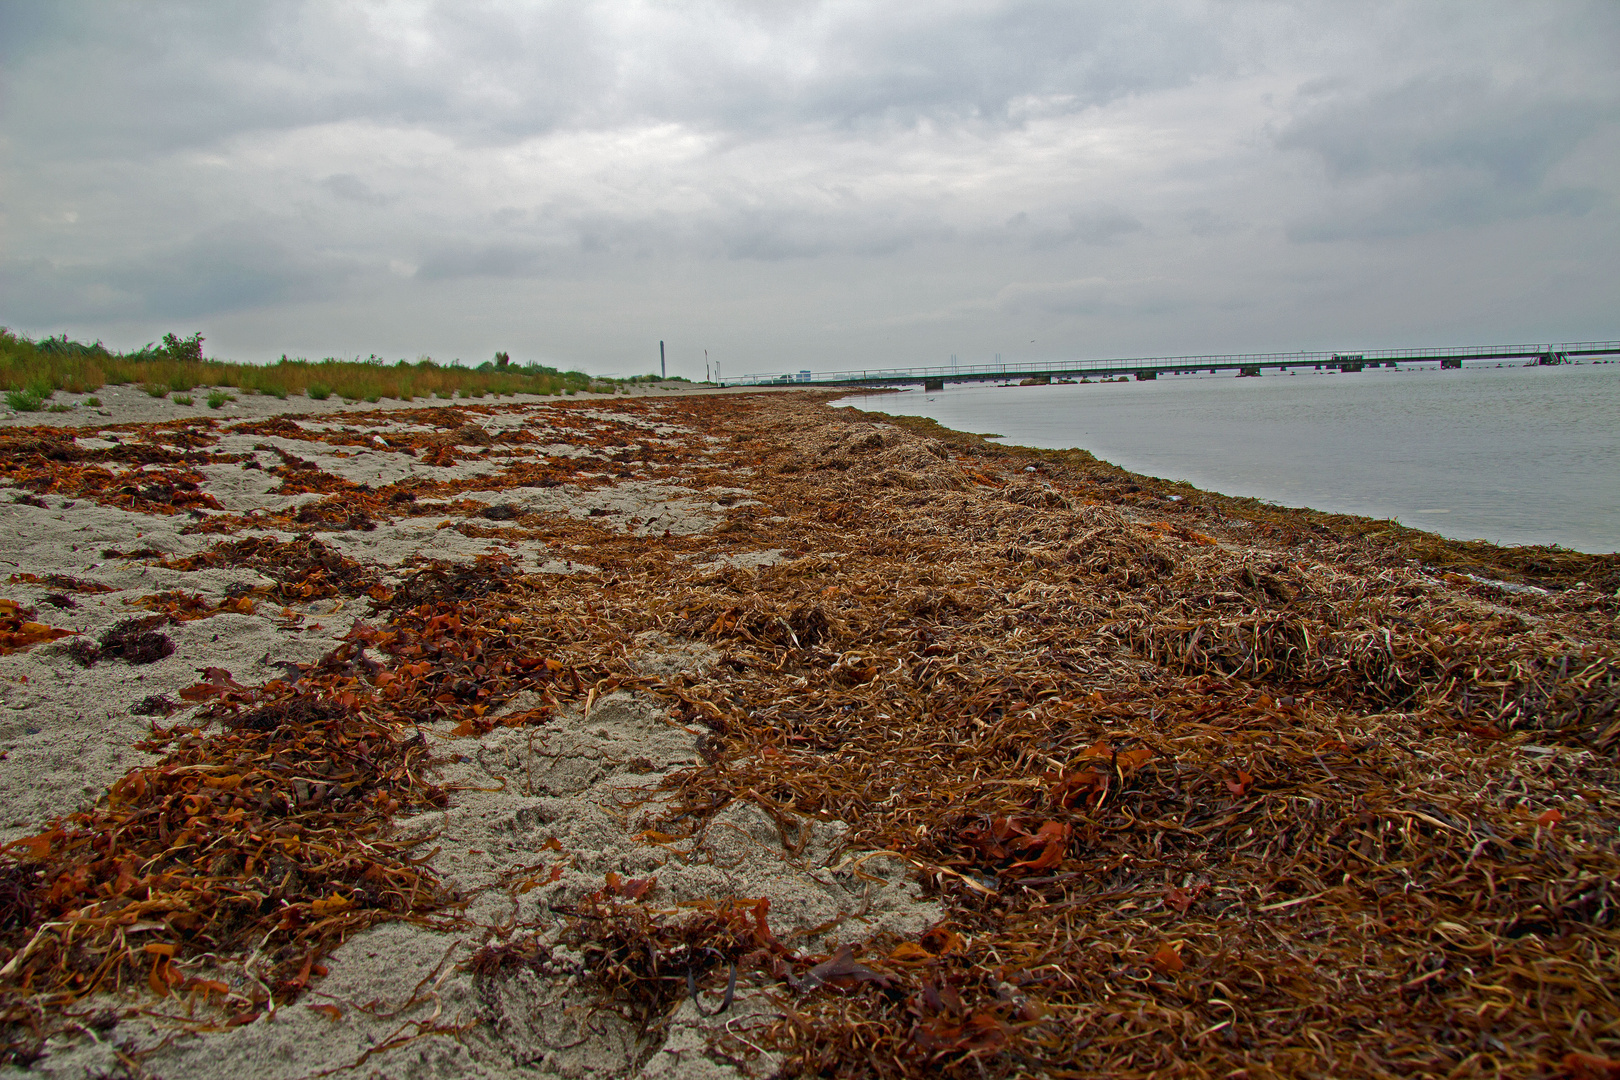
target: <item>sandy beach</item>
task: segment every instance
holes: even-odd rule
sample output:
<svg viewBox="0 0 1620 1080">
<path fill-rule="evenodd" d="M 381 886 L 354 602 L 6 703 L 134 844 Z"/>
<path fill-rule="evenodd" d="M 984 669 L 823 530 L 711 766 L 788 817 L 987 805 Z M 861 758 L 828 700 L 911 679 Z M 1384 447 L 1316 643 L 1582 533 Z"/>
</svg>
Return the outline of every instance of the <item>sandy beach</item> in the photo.
<svg viewBox="0 0 1620 1080">
<path fill-rule="evenodd" d="M 246 396 L 216 411 L 109 385 L 62 415 L 15 414 L 0 422 L 0 843 L 0 1075 L 54 1077 L 1013 1075 L 1580 1075 L 1581 1061 L 1620 1057 L 1620 769 L 1620 558 L 1494 549 L 1227 498 L 1128 474 L 1073 451 L 1039 452 L 827 405 L 827 394 L 665 392 L 372 404 Z"/>
</svg>

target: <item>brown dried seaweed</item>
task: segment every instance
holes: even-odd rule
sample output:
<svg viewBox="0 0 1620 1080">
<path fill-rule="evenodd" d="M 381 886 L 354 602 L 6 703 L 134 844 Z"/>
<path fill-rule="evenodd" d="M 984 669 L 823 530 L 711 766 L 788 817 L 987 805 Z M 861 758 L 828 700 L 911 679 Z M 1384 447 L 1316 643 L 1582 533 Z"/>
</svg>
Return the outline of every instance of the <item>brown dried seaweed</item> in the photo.
<svg viewBox="0 0 1620 1080">
<path fill-rule="evenodd" d="M 672 779 L 688 818 L 742 797 L 847 821 L 861 845 L 906 853 L 951 902 L 969 945 L 897 976 L 905 994 L 869 991 L 799 1006 L 775 1031 L 795 1070 L 832 1074 L 1043 1071 L 1051 1075 L 1445 1073 L 1540 1072 L 1566 1052 L 1613 1051 L 1620 1030 L 1579 1016 L 1616 1016 L 1615 820 L 1616 647 L 1586 598 L 1522 598 L 1498 611 L 1418 567 L 1382 567 L 1343 537 L 1333 558 L 1258 559 L 1214 541 L 1220 521 L 1142 522 L 1087 504 L 1087 481 L 1055 466 L 1042 474 L 1060 499 L 997 498 L 1022 459 L 987 451 L 964 468 L 986 495 L 917 497 L 882 467 L 788 471 L 754 518 L 752 544 L 829 552 L 756 571 L 705 571 L 651 558 L 673 544 L 595 533 L 596 552 L 624 552 L 607 581 L 561 580 L 546 596 L 545 619 L 570 627 L 577 659 L 607 647 L 603 635 L 653 630 L 711 641 L 726 652 L 711 676 L 654 688 L 724 739 L 725 759 Z M 756 469 L 799 452 L 778 444 L 775 457 L 737 456 Z M 1375 1044 L 1359 1037 L 1366 1029 L 1396 1033 Z"/>
<path fill-rule="evenodd" d="M 273 682 L 258 690 L 239 688 L 223 674 L 192 699 L 212 700 L 228 714 L 249 705 L 222 734 L 205 735 L 195 729 L 159 730 L 140 748 L 165 754 L 158 763 L 126 774 L 97 808 L 70 816 L 42 833 L 7 845 L 0 868 L 18 882 L 33 915 L 28 924 L 0 933 L 1 979 L 9 996 L 40 995 L 60 1003 L 102 989 L 143 983 L 160 996 L 216 987 L 249 1013 L 296 994 L 307 984 L 321 957 L 355 930 L 383 918 L 421 917 L 442 907 L 448 899 L 408 856 L 409 846 L 379 836 L 390 815 L 404 807 L 440 805 L 444 794 L 420 776 L 428 752 L 422 736 L 365 713 L 357 696 L 332 675 L 321 690 Z M 210 966 L 187 958 L 211 953 L 253 956 L 228 986 Z M 280 710 L 275 723 L 259 720 Z"/>
<path fill-rule="evenodd" d="M 377 574 L 312 537 L 283 542 L 268 536 L 256 536 L 232 541 L 224 541 L 199 554 L 166 560 L 163 565 L 171 569 L 192 570 L 207 567 L 233 567 L 254 569 L 273 578 L 277 583 L 270 593 L 281 603 L 306 602 L 338 595 L 360 596 L 379 586 Z"/>
<path fill-rule="evenodd" d="M 38 610 L 8 599 L 0 599 L 0 655 L 26 650 L 37 644 L 72 635 L 75 631 L 52 627 L 34 620 Z"/>
<path fill-rule="evenodd" d="M 602 569 L 534 582 L 500 559 L 469 568 L 430 563 L 392 592 L 347 580 L 323 595 L 370 593 L 385 626 L 355 628 L 344 647 L 290 683 L 242 689 L 217 672 L 189 693 L 230 715 L 227 732 L 193 748 L 352 725 L 450 719 L 465 736 L 489 729 L 489 709 L 524 688 L 558 701 L 628 685 L 662 697 L 680 719 L 707 727 L 703 765 L 666 776 L 672 833 L 736 800 L 847 822 L 852 845 L 905 857 L 950 910 L 949 922 L 914 941 L 873 941 L 862 954 L 797 957 L 779 946 L 752 900 L 657 913 L 619 881 L 586 901 L 570 931 L 604 991 L 651 1019 L 724 968 L 794 993 L 765 1040 L 795 1075 L 1598 1076 L 1620 1052 L 1620 900 L 1616 600 L 1572 582 L 1611 580 L 1620 558 L 1560 556 L 1545 563 L 1468 548 L 1466 565 L 1560 586 L 1549 593 L 1512 593 L 1423 564 L 1427 546 L 1320 515 L 1283 512 L 1122 473 L 1079 452 L 1035 452 L 820 408 L 812 397 L 614 402 L 624 417 L 680 426 L 660 443 L 574 404 L 545 408 L 552 431 L 593 454 L 564 461 L 509 461 L 497 475 L 336 494 L 365 514 L 440 513 L 474 535 L 483 503 L 412 504 L 486 486 L 599 485 L 639 468 L 678 469 L 691 485 L 752 486 L 752 499 L 707 536 L 635 535 L 603 518 L 522 515 L 517 534 Z M 710 643 L 721 657 L 706 673 L 644 677 L 625 642 L 643 631 Z M 454 408 L 398 443 L 452 457 L 475 410 Z M 551 961 L 533 938 L 480 953 L 480 977 Z M 776 564 L 741 570 L 715 556 L 771 549 Z M 179 955 L 197 947 L 207 923 L 170 928 Z M 285 973 L 327 945 L 300 940 L 279 969 Z M 107 969 L 151 975 L 161 964 L 142 954 Z M 111 835 L 123 824 L 96 818 L 81 835 Z M 292 421 L 264 434 L 314 440 Z M 274 806 L 305 802 L 266 781 Z M 217 566 L 252 553 L 220 544 Z M 197 836 L 236 835 L 210 817 Z M 63 986 L 63 961 L 39 977 Z M 318 881 L 298 903 L 332 894 Z"/>
</svg>

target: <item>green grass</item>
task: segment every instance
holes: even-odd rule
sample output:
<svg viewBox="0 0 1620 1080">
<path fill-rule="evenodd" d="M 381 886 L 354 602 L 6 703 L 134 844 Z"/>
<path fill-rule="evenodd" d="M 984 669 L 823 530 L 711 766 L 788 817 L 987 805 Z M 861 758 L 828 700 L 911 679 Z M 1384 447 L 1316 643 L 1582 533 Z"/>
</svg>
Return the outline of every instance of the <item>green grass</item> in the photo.
<svg viewBox="0 0 1620 1080">
<path fill-rule="evenodd" d="M 201 336 L 165 335 L 163 342 L 125 353 L 116 353 L 99 343 L 85 344 L 62 337 L 31 340 L 0 328 L 0 391 L 32 394 L 43 403 L 58 390 L 84 395 L 107 385 L 136 385 L 155 398 L 189 393 L 196 387 L 234 388 L 243 394 L 266 394 L 283 400 L 290 394 L 325 394 L 364 401 L 471 398 L 524 394 L 557 395 L 622 384 L 622 380 L 597 380 L 579 371 L 563 371 L 543 365 L 487 362 L 474 368 L 455 364 L 440 365 L 429 357 L 388 365 L 375 355 L 367 361 L 329 358 L 317 362 L 283 356 L 279 362 L 263 365 L 241 364 L 203 358 Z"/>
<path fill-rule="evenodd" d="M 102 402 L 100 398 L 95 396 L 92 396 L 86 399 L 85 404 L 89 406 L 98 408 L 102 406 Z"/>
<path fill-rule="evenodd" d="M 229 401 L 236 400 L 236 396 L 224 392 L 219 390 L 214 390 L 208 394 L 206 401 L 208 406 L 212 409 L 217 409 L 221 408 Z"/>
<path fill-rule="evenodd" d="M 172 396 L 173 402 L 178 405 L 186 406 L 190 406 L 194 404 L 194 398 L 188 394 L 177 393 Z"/>
<path fill-rule="evenodd" d="M 319 383 L 311 383 L 306 388 L 305 392 L 308 397 L 314 400 L 325 400 L 329 398 L 332 392 L 330 388 L 323 384 Z"/>
<path fill-rule="evenodd" d="M 26 390 L 11 390 L 5 392 L 5 399 L 8 407 L 14 411 L 23 412 L 39 411 L 43 403 L 41 398 Z"/>
</svg>

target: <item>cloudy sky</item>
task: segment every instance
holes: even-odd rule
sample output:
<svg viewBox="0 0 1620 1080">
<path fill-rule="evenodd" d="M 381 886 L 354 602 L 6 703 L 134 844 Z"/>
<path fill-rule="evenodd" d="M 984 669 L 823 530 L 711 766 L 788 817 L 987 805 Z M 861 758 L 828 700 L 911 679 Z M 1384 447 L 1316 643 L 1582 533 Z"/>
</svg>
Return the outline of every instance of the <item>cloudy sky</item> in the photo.
<svg viewBox="0 0 1620 1080">
<path fill-rule="evenodd" d="M 976 360 L 1620 338 L 1620 4 L 1539 2 L 956 2 L 732 2 L 88 3 L 0 0 L 0 323 L 33 336 L 61 332 L 133 348 L 169 330 L 204 332 L 209 354 L 243 360 L 361 354 L 481 362 L 494 352 L 621 375 L 652 370 L 663 338 L 675 372 L 701 377 L 705 348 L 727 374 Z"/>
</svg>

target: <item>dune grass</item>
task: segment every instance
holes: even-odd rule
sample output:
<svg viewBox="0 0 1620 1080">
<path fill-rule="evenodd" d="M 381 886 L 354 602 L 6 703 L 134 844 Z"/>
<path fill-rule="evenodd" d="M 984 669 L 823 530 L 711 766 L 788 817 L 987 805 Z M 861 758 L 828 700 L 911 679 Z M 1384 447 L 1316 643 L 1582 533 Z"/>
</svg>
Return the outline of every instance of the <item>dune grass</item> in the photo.
<svg viewBox="0 0 1620 1080">
<path fill-rule="evenodd" d="M 130 353 L 115 353 L 99 343 L 85 344 L 62 337 L 31 340 L 0 327 L 0 387 L 8 406 L 18 411 L 38 411 L 54 392 L 89 393 L 107 385 L 137 385 L 153 397 L 184 395 L 197 388 L 233 388 L 249 394 L 266 394 L 282 399 L 296 393 L 320 400 L 335 394 L 347 400 L 365 401 L 470 398 L 520 394 L 575 394 L 582 391 L 614 392 L 628 380 L 606 379 L 535 364 L 513 364 L 504 354 L 476 367 L 438 363 L 428 357 L 388 364 L 374 356 L 368 360 L 282 358 L 264 366 L 203 358 L 201 336 L 165 335 L 163 341 Z"/>
</svg>

